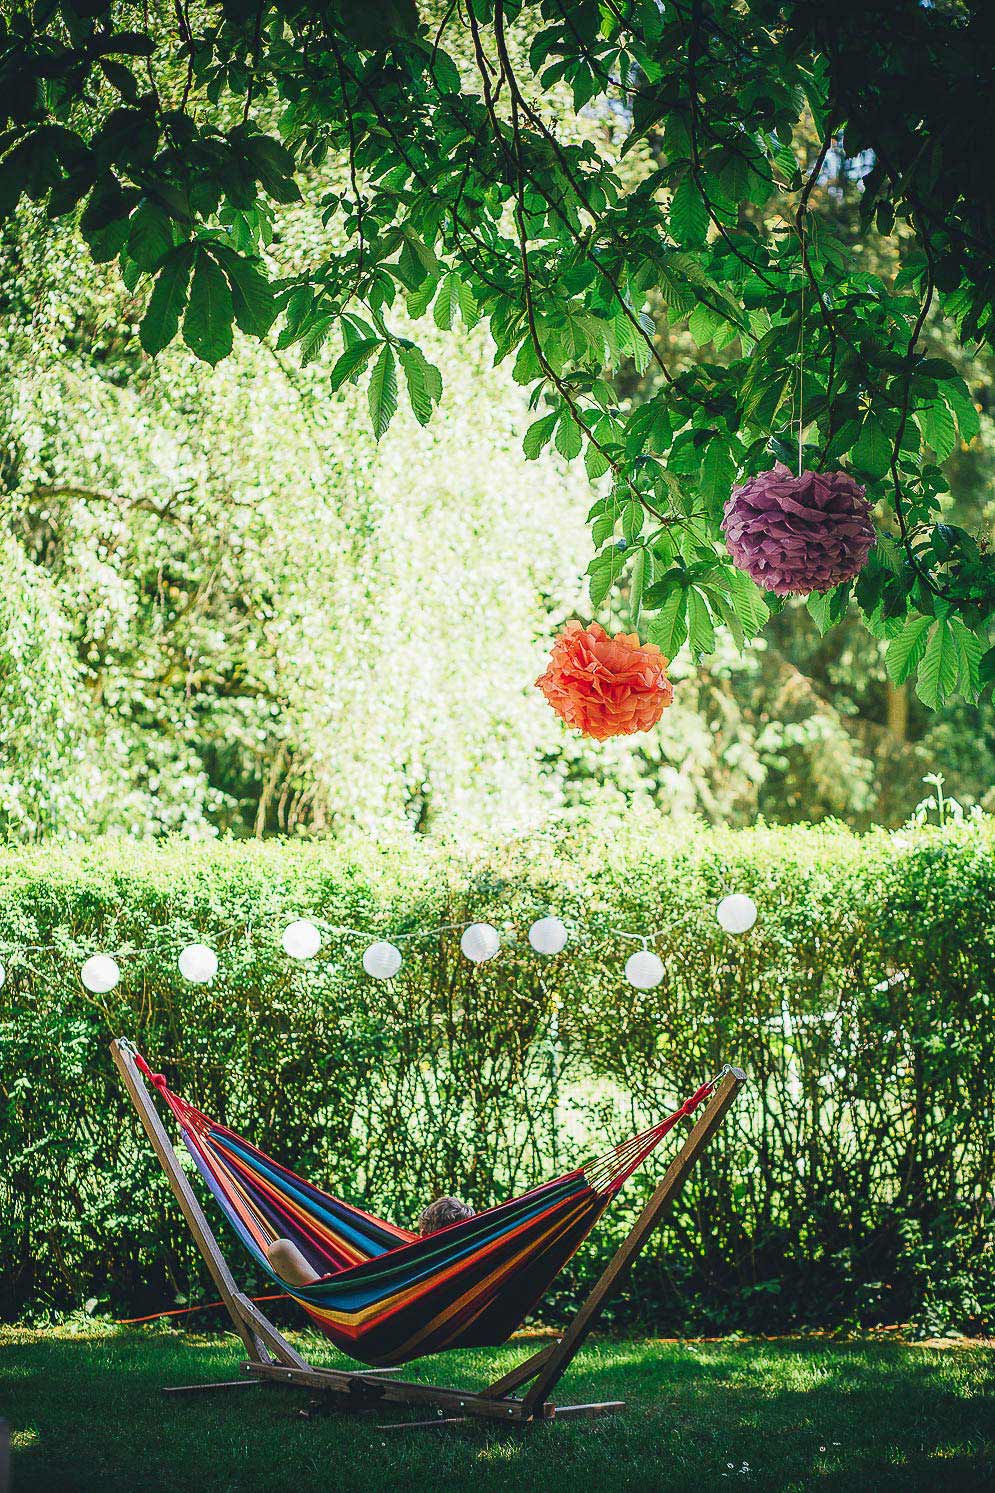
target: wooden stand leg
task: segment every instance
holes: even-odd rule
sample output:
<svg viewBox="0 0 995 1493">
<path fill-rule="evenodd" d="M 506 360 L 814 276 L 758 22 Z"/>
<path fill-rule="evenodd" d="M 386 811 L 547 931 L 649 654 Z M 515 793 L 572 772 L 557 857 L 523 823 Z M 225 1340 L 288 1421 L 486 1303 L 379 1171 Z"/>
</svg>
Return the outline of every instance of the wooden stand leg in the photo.
<svg viewBox="0 0 995 1493">
<path fill-rule="evenodd" d="M 692 1130 L 632 1229 L 575 1315 L 556 1347 L 539 1367 L 532 1387 L 523 1399 L 526 1416 L 540 1415 L 542 1406 L 588 1335 L 608 1300 L 619 1288 L 633 1263 L 679 1190 L 699 1155 L 715 1133 L 746 1076 L 740 1069 L 730 1068 L 719 1081 L 701 1117 Z"/>
<path fill-rule="evenodd" d="M 181 1167 L 140 1071 L 135 1063 L 131 1044 L 124 1039 L 116 1039 L 111 1044 L 112 1056 L 194 1238 L 251 1361 L 257 1363 L 285 1362 L 300 1368 L 305 1363 L 261 1313 L 239 1291 L 203 1212 Z"/>
<path fill-rule="evenodd" d="M 508 1372 L 489 1386 L 482 1392 L 488 1397 L 499 1398 L 507 1396 L 530 1379 L 535 1377 L 556 1349 L 562 1339 L 557 1339 L 556 1342 L 541 1350 Z"/>
</svg>

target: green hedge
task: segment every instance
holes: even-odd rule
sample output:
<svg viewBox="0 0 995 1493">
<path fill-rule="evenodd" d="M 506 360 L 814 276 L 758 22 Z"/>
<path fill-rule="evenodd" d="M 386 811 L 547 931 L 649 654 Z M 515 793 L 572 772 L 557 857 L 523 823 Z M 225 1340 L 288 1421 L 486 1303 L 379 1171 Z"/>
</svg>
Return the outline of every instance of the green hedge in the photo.
<svg viewBox="0 0 995 1493">
<path fill-rule="evenodd" d="M 405 1222 L 438 1190 L 455 1190 L 483 1206 L 612 1142 L 675 1103 L 728 1059 L 746 1067 L 751 1083 L 618 1308 L 660 1330 L 901 1321 L 979 1328 L 995 1319 L 995 1253 L 992 1248 L 995 943 L 995 836 L 985 824 L 860 839 L 835 829 L 676 834 L 654 819 L 613 840 L 578 825 L 570 840 L 522 842 L 473 865 L 436 852 L 371 851 L 362 863 L 327 845 L 93 846 L 0 854 L 0 956 L 8 970 L 0 995 L 0 1308 L 12 1316 L 65 1312 L 95 1299 L 98 1311 L 136 1314 L 211 1292 L 106 1051 L 111 1035 L 129 1033 L 181 1092 L 316 1180 Z M 278 947 L 283 925 L 301 915 L 381 935 L 481 917 L 500 926 L 503 950 L 480 969 L 462 960 L 455 932 L 406 942 L 402 974 L 388 987 L 363 977 L 361 941 L 329 936 L 317 960 L 297 966 Z M 617 1238 L 652 1179 L 633 1183 L 546 1304 L 546 1318 L 563 1314 Z M 663 985 L 642 995 L 620 973 L 632 946 L 610 933 L 662 929 Z M 551 962 L 534 956 L 524 936 L 531 920 L 553 909 L 586 934 Z M 197 937 L 218 949 L 222 970 L 209 988 L 185 985 L 174 966 L 177 948 Z M 89 997 L 77 979 L 81 959 L 99 949 L 119 951 L 123 981 L 109 997 Z M 730 889 L 750 891 L 761 909 L 757 927 L 741 940 L 720 933 L 715 902 Z"/>
</svg>

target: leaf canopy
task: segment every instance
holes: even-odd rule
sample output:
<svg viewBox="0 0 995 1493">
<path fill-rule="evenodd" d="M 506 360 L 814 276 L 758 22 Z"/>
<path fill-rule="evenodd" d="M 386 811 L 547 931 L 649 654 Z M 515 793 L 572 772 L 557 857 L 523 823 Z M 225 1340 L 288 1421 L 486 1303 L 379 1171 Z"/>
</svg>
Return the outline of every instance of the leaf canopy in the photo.
<svg viewBox="0 0 995 1493">
<path fill-rule="evenodd" d="M 987 168 L 987 106 L 995 43 L 983 0 L 925 7 L 916 0 L 878 0 L 829 10 L 811 0 L 640 0 L 624 7 L 588 0 L 493 0 L 431 12 L 409 0 L 348 0 L 318 7 L 239 0 L 187 6 L 51 2 L 7 9 L 0 26 L 0 219 L 26 195 L 54 218 L 76 213 L 95 261 L 119 260 L 126 282 L 146 295 L 140 344 L 153 357 L 178 335 L 212 365 L 230 353 L 235 329 L 311 357 L 342 340 L 330 385 L 365 377 L 372 427 L 379 440 L 398 409 L 398 368 L 415 419 L 425 424 L 442 397 L 440 375 L 396 325 L 395 306 L 444 328 L 486 321 L 497 353 L 529 389 L 535 416 L 523 442 L 528 457 L 549 445 L 611 484 L 614 507 L 597 515 L 591 601 L 632 583 L 648 634 L 705 653 L 723 626 L 751 637 L 773 607 L 729 565 L 718 526 L 733 483 L 766 468 L 803 434 L 808 464 L 849 468 L 864 483 L 895 564 L 870 564 L 851 595 L 872 629 L 893 628 L 888 664 L 896 677 L 917 668 L 920 696 L 930 703 L 979 691 L 995 603 L 995 561 L 964 531 L 944 521 L 944 461 L 978 434 L 978 409 L 956 369 L 927 353 L 930 320 L 942 315 L 968 349 L 992 343 L 995 179 Z M 267 251 L 280 209 L 305 193 L 335 232 L 288 281 Z M 898 273 L 875 274 L 836 236 L 824 206 L 829 188 L 849 181 L 859 193 L 863 234 L 890 242 Z M 686 326 L 703 359 L 685 367 L 664 352 L 663 327 Z M 653 383 L 645 403 L 620 397 L 620 377 L 634 369 Z M 329 158 L 346 162 L 347 190 L 329 191 L 321 166 Z M 813 604 L 819 625 L 835 625 L 852 597 Z M 639 552 L 623 564 L 618 538 Z"/>
</svg>

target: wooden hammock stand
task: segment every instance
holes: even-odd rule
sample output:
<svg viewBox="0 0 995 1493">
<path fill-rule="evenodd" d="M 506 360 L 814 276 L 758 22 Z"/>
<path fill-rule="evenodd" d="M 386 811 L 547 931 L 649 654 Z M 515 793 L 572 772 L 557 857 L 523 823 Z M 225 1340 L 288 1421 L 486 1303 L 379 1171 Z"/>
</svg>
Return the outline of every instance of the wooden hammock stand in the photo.
<svg viewBox="0 0 995 1493">
<path fill-rule="evenodd" d="M 246 1352 L 243 1379 L 170 1388 L 167 1393 L 192 1393 L 271 1383 L 306 1389 L 336 1410 L 360 1413 L 399 1404 L 435 1410 L 432 1421 L 398 1423 L 382 1429 L 451 1424 L 471 1418 L 517 1424 L 563 1417 L 594 1417 L 624 1409 L 622 1401 L 577 1405 L 554 1404 L 549 1397 L 596 1322 L 608 1299 L 620 1288 L 630 1268 L 724 1118 L 746 1076 L 739 1068 L 727 1068 L 649 1201 L 562 1335 L 482 1390 L 470 1392 L 393 1378 L 394 1369 L 337 1370 L 311 1365 L 289 1343 L 256 1305 L 240 1292 L 181 1165 L 125 1038 L 112 1041 L 111 1054 Z M 515 1394 L 531 1381 L 531 1386 L 521 1397 Z"/>
</svg>

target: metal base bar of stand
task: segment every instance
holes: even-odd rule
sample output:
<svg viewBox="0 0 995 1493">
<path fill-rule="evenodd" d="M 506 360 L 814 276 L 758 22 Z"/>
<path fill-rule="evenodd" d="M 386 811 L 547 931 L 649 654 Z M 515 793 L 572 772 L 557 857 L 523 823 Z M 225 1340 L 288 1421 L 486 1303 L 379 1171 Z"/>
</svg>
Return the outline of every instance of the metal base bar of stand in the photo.
<svg viewBox="0 0 995 1493">
<path fill-rule="evenodd" d="M 577 1418 L 594 1418 L 619 1413 L 625 1409 L 625 1401 L 613 1401 L 573 1405 L 556 1405 L 548 1404 L 543 1407 L 544 1413 L 538 1418 L 542 1421 L 559 1420 Z M 445 1416 L 441 1414 L 435 1419 L 381 1423 L 377 1426 L 379 1431 L 400 1431 L 436 1428 L 467 1424 L 476 1417 L 467 1415 Z M 536 1423 L 533 1421 L 518 1421 L 519 1425 L 526 1426 Z"/>
<path fill-rule="evenodd" d="M 212 1392 L 236 1388 L 244 1388 L 255 1387 L 260 1384 L 260 1380 L 246 1377 L 241 1379 L 225 1381 L 221 1381 L 175 1386 L 164 1386 L 161 1392 L 168 1395 L 185 1395 L 208 1392 Z"/>
</svg>

